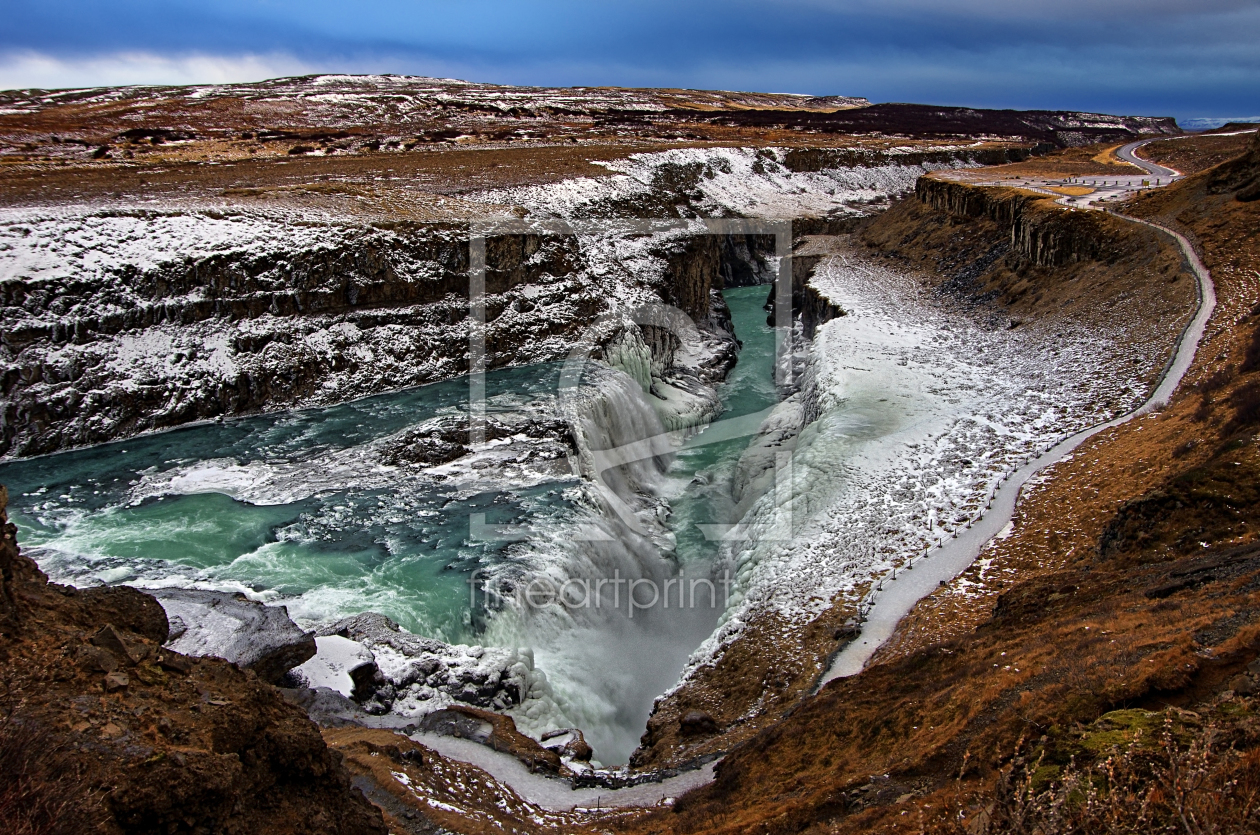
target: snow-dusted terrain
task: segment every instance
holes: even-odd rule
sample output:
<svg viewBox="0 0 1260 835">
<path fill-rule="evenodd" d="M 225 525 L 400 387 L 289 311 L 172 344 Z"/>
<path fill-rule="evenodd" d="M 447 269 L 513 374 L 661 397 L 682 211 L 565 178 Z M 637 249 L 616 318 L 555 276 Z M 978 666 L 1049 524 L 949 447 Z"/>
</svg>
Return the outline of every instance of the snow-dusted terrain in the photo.
<svg viewBox="0 0 1260 835">
<path fill-rule="evenodd" d="M 367 225 L 360 218 L 225 208 L 83 207 L 0 209 L 1 362 L 5 396 L 0 421 L 0 455 L 36 454 L 233 413 L 330 403 L 452 376 L 466 369 L 467 237 L 460 224 Z M 525 206 L 535 216 L 571 219 L 741 215 L 774 219 L 852 215 L 912 188 L 915 178 L 933 166 L 898 164 L 895 152 L 865 167 L 795 173 L 778 161 L 785 154 L 771 150 L 709 149 L 642 154 L 613 165 L 618 174 L 469 196 L 491 219 L 511 205 Z M 578 236 L 576 251 L 564 236 L 543 238 L 532 252 L 507 252 L 502 281 L 492 271 L 486 308 L 491 365 L 538 363 L 562 357 L 595 316 L 657 301 L 673 292 L 668 256 L 693 236 L 681 229 L 648 236 L 611 234 L 597 229 Z"/>
<path fill-rule="evenodd" d="M 454 376 L 468 368 L 468 232 L 460 225 L 371 227 L 354 218 L 212 209 L 34 209 L 0 212 L 0 274 L 5 290 L 3 360 L 6 382 L 3 424 L 9 455 L 47 451 L 223 415 L 329 403 Z M 974 515 L 1004 471 L 1076 429 L 1125 410 L 1146 394 L 1140 371 L 1119 333 L 1087 331 L 1062 320 L 1013 329 L 950 307 L 907 277 L 833 251 L 817 267 L 812 286 L 845 314 L 819 326 L 811 344 L 798 338 L 801 391 L 776 409 L 740 465 L 734 491 L 747 539 L 730 542 L 713 575 L 729 567 L 736 587 L 716 632 L 694 654 L 683 677 L 713 660 L 752 620 L 770 613 L 798 627 Z M 573 507 L 531 530 L 525 543 L 489 573 L 497 579 L 629 577 L 664 582 L 679 569 L 659 458 L 717 412 L 714 386 L 729 363 L 732 342 L 722 330 L 722 305 L 705 278 L 726 255 L 698 246 L 708 217 L 835 219 L 865 214 L 904 193 L 928 170 L 969 165 L 965 156 L 931 164 L 899 148 L 850 167 L 794 171 L 784 150 L 712 148 L 643 153 L 609 164 L 610 175 L 464 195 L 489 220 L 518 221 L 505 207 L 521 207 L 529 221 L 581 221 L 568 234 L 504 236 L 487 273 L 487 353 L 491 365 L 538 363 L 585 350 L 614 368 L 588 382 L 571 413 L 573 460 L 584 479 Z M 349 667 L 371 654 L 382 678 L 374 709 L 412 717 L 451 703 L 471 681 L 473 701 L 512 712 L 527 733 L 575 725 L 616 758 L 633 748 L 644 719 L 625 697 L 646 685 L 640 670 L 662 662 L 661 646 L 713 624 L 656 615 L 506 605 L 489 612 L 480 646 L 442 644 L 389 629 L 356 637 L 328 633 L 303 674 L 344 694 L 353 687 Z M 256 505 L 280 504 L 344 489 L 384 490 L 438 478 L 492 490 L 546 483 L 569 454 L 554 436 L 518 432 L 512 454 L 457 448 L 439 462 L 465 425 L 444 414 L 411 433 L 297 462 L 241 465 L 227 458 L 197 460 L 157 473 L 140 473 L 129 490 L 134 503 L 210 491 Z M 695 334 L 669 338 L 631 321 L 634 310 L 664 300 L 691 307 Z M 648 437 L 665 444 L 623 465 L 604 467 L 605 454 Z M 664 217 L 687 224 L 667 231 L 617 230 L 618 221 Z M 289 607 L 306 627 L 320 627 L 319 594 Z M 556 447 L 544 463 L 524 465 L 517 450 L 531 443 Z M 752 274 L 774 275 L 774 257 L 744 250 Z M 390 444 L 422 456 L 400 472 Z"/>
<path fill-rule="evenodd" d="M 770 220 L 866 214 L 869 206 L 913 190 L 915 180 L 928 170 L 968 166 L 964 155 L 952 163 L 921 164 L 915 158 L 917 149 L 905 146 L 869 155 L 869 165 L 797 172 L 785 165 L 786 151 L 773 149 L 726 148 L 682 149 L 634 155 L 624 160 L 606 163 L 612 176 L 578 178 L 553 184 L 492 190 L 472 197 L 494 204 L 522 205 L 537 215 L 567 218 L 668 217 L 745 217 Z M 965 151 L 968 145 L 936 147 L 942 153 Z M 685 203 L 661 199 L 686 197 Z"/>
<path fill-rule="evenodd" d="M 1110 333 L 1051 319 L 1015 329 L 950 306 L 910 277 L 841 252 L 826 257 L 817 267 L 812 286 L 847 313 L 820 326 L 809 351 L 806 390 L 817 400 L 817 416 L 796 439 L 785 486 L 762 496 L 744 519 L 752 540 L 732 547 L 727 556 L 738 585 L 718 631 L 693 655 L 683 679 L 711 661 L 753 621 L 769 613 L 799 629 L 840 599 L 852 598 L 894 567 L 904 566 L 977 516 L 1004 475 L 1074 432 L 1130 410 L 1149 395 L 1142 374 L 1142 349 L 1126 337 L 1122 314 Z"/>
</svg>

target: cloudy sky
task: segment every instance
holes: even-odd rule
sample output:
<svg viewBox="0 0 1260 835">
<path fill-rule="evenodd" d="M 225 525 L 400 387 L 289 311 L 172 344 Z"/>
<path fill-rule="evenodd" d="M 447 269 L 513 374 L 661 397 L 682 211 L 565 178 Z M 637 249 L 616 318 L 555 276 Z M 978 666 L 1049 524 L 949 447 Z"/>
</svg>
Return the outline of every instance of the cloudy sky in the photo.
<svg viewBox="0 0 1260 835">
<path fill-rule="evenodd" d="M 991 107 L 1083 109 L 1117 113 L 1191 117 L 1260 115 L 1260 0 L 670 0 L 230 0 L 0 0 L 0 89 L 151 83 L 197 83 L 251 80 L 312 72 L 389 72 L 519 84 L 660 86 L 857 95 L 877 101 L 909 101 Z"/>
</svg>

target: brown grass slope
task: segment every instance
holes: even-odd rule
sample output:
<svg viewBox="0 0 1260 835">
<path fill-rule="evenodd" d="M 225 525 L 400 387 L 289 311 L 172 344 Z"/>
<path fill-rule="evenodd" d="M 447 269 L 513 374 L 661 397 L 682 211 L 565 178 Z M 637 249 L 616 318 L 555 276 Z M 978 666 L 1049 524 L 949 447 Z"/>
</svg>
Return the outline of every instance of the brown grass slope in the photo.
<svg viewBox="0 0 1260 835">
<path fill-rule="evenodd" d="M 128 588 L 77 590 L 50 584 L 32 561 L 18 552 L 15 528 L 3 513 L 8 494 L 0 487 L 0 782 L 0 832 L 27 835 L 99 833 L 227 833 L 384 835 L 380 813 L 354 789 L 338 755 L 328 749 L 315 726 L 299 709 L 286 703 L 278 690 L 223 660 L 188 658 L 161 648 L 169 629 L 163 610 L 153 598 Z"/>
<path fill-rule="evenodd" d="M 717 781 L 634 826 L 637 832 L 760 832 L 908 830 L 1033 831 L 1036 827 L 1010 817 L 1018 799 L 1053 794 L 1076 769 L 1105 764 L 1112 745 L 1132 745 L 1137 724 L 1154 740 L 1166 716 L 1181 729 L 1170 747 L 1131 757 L 1128 774 L 1139 774 L 1131 807 L 1176 817 L 1178 801 L 1159 787 L 1171 764 L 1197 755 L 1204 775 L 1197 785 L 1222 789 L 1198 796 L 1201 831 L 1254 830 L 1253 800 L 1223 790 L 1257 777 L 1255 705 L 1243 695 L 1257 686 L 1245 670 L 1260 652 L 1260 550 L 1254 538 L 1260 511 L 1251 499 L 1260 471 L 1260 414 L 1252 394 L 1260 385 L 1258 202 L 1245 199 L 1260 167 L 1255 143 L 1247 155 L 1136 202 L 1134 213 L 1169 219 L 1196 235 L 1218 287 L 1220 304 L 1186 384 L 1165 411 L 1096 437 L 1022 503 L 1013 536 L 1003 541 L 988 569 L 969 572 L 983 592 L 964 597 L 955 585 L 922 602 L 906 625 L 900 646 L 858 677 L 834 682 L 780 721 L 736 748 L 718 768 Z M 1009 282 L 973 281 L 973 289 L 1015 309 L 1039 285 L 1043 302 L 1071 303 L 1079 291 L 1056 286 L 1060 272 L 1051 270 L 1023 295 L 1011 296 Z M 963 246 L 966 230 L 958 223 L 953 237 L 939 230 L 939 260 Z M 1041 819 L 1042 832 L 1077 831 L 1080 821 Z M 1011 789 L 1023 773 L 1038 777 L 1023 795 Z M 1085 815 L 1080 793 L 1059 806 Z M 1195 707 L 1193 721 L 1185 720 L 1170 706 Z M 1215 754 L 1201 755 L 1208 737 L 1216 737 Z M 1011 759 L 1022 742 L 1028 756 Z M 880 245 L 878 228 L 867 238 Z"/>
</svg>

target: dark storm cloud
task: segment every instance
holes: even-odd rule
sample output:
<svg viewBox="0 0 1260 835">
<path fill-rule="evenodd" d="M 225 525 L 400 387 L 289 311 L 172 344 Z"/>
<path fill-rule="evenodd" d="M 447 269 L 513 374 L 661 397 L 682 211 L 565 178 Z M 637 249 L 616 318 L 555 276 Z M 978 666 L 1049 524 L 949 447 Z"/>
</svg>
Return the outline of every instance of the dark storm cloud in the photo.
<svg viewBox="0 0 1260 835">
<path fill-rule="evenodd" d="M 129 52 L 156 55 L 282 55 L 313 69 L 451 75 L 512 83 L 694 86 L 865 95 L 875 100 L 929 101 L 984 106 L 1084 108 L 1187 116 L 1260 112 L 1260 3 L 1237 0 L 1116 0 L 1112 2 L 999 0 L 792 0 L 785 2 L 643 0 L 619 3 L 476 0 L 461 3 L 389 2 L 354 4 L 327 1 L 231 0 L 210 5 L 182 1 L 55 2 L 8 4 L 0 50 L 46 55 L 61 61 Z"/>
</svg>

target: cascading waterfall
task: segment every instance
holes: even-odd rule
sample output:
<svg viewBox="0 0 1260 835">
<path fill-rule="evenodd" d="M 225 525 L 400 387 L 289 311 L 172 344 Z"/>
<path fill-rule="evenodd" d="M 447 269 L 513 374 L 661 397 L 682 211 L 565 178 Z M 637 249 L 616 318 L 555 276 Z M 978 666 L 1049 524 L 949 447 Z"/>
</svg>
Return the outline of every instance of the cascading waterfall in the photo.
<svg viewBox="0 0 1260 835">
<path fill-rule="evenodd" d="M 468 380 L 458 379 L 327 408 L 277 413 L 191 427 L 0 466 L 0 480 L 11 488 L 10 514 L 22 531 L 24 546 L 56 581 L 80 585 L 123 583 L 143 588 L 193 588 L 243 592 L 255 600 L 284 605 L 303 628 L 316 628 L 365 612 L 380 612 L 417 635 L 453 644 L 451 657 L 516 659 L 522 704 L 513 709 L 522 728 L 535 733 L 559 726 L 581 726 L 605 763 L 623 762 L 635 746 L 655 698 L 675 683 L 691 652 L 711 633 L 723 601 L 699 591 L 697 608 L 678 607 L 679 577 L 708 579 L 716 547 L 697 532 L 697 524 L 724 520 L 728 476 L 748 439 L 709 443 L 699 426 L 724 406 L 737 414 L 757 413 L 773 401 L 773 337 L 764 325 L 764 289 L 740 288 L 735 319 L 746 346 L 721 395 L 703 383 L 691 387 L 686 367 L 668 367 L 633 325 L 602 344 L 605 362 L 581 362 L 580 384 L 566 387 L 558 364 L 496 370 L 487 374 L 487 414 L 496 432 L 484 449 L 433 460 L 466 433 Z M 484 607 L 470 600 L 469 578 L 512 586 L 543 578 L 557 588 L 572 580 L 588 582 L 569 585 L 569 598 L 527 606 L 510 593 Z M 399 689 L 395 711 L 435 710 L 450 698 L 420 681 Z M 504 539 L 470 537 L 470 518 L 512 533 Z M 583 478 L 574 479 L 564 457 L 570 448 Z M 564 416 L 572 433 L 571 445 L 556 433 Z M 633 609 L 628 594 L 633 581 L 642 581 Z M 657 331 L 651 344 L 669 346 Z"/>
<path fill-rule="evenodd" d="M 583 479 L 578 507 L 536 534 L 487 585 L 512 592 L 498 597 L 484 636 L 490 644 L 531 646 L 539 669 L 546 671 L 551 690 L 545 696 L 528 700 L 512 714 L 527 732 L 568 724 L 583 728 L 600 757 L 622 762 L 636 744 L 652 700 L 675 679 L 680 665 L 711 624 L 712 613 L 661 606 L 660 591 L 678 571 L 671 555 L 674 540 L 664 523 L 669 508 L 661 496 L 675 443 L 641 384 L 622 371 L 593 362 L 569 401 Z"/>
<path fill-rule="evenodd" d="M 742 459 L 756 452 L 746 436 L 716 437 L 696 424 L 696 415 L 710 416 L 720 409 L 730 418 L 741 419 L 766 412 L 778 399 L 772 372 L 776 341 L 763 313 L 764 287 L 748 287 L 726 292 L 735 327 L 744 342 L 739 363 L 703 409 L 659 394 L 667 385 L 657 362 L 636 328 L 628 328 L 604 343 L 604 357 L 620 371 L 597 364 L 588 366 L 584 385 L 573 390 L 568 416 L 577 428 L 578 457 L 583 475 L 581 509 L 555 521 L 512 561 L 547 576 L 558 585 L 572 578 L 639 578 L 651 581 L 671 598 L 630 614 L 622 586 L 619 606 L 613 605 L 617 592 L 605 585 L 600 608 L 555 606 L 542 610 L 521 606 L 501 608 L 492 619 L 485 639 L 503 645 L 528 644 L 552 683 L 546 698 L 534 699 L 515 712 L 522 727 L 538 731 L 562 721 L 581 726 L 604 762 L 623 762 L 636 745 L 655 699 L 675 684 L 692 651 L 710 636 L 724 607 L 725 588 L 715 573 L 720 543 L 707 540 L 700 530 L 708 523 L 735 523 L 742 512 L 732 494 L 748 468 Z M 767 425 L 775 431 L 758 439 L 775 447 L 798 428 L 800 412 L 794 400 L 777 407 Z M 610 453 L 628 448 L 625 462 Z M 761 488 L 752 484 L 741 491 L 750 496 Z M 575 539 L 574 531 L 587 531 L 587 539 Z M 652 599 L 644 588 L 640 603 Z"/>
</svg>

